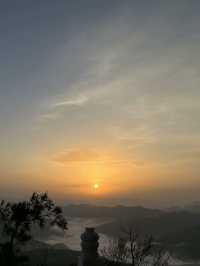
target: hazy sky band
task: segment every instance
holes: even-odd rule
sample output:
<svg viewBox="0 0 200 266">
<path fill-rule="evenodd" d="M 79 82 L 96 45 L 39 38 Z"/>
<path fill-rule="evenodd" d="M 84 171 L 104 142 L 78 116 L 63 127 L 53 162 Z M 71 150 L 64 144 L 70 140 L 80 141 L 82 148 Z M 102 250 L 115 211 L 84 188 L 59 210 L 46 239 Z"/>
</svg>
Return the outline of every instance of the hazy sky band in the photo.
<svg viewBox="0 0 200 266">
<path fill-rule="evenodd" d="M 30 191 L 40 189 L 49 191 L 61 199 L 88 201 L 92 200 L 109 202 L 114 198 L 118 201 L 144 203 L 151 199 L 152 205 L 160 199 L 161 204 L 169 204 L 177 199 L 180 203 L 198 199 L 199 190 L 195 188 L 200 184 L 199 171 L 200 155 L 200 103 L 199 75 L 200 63 L 199 1 L 194 1 L 62 1 L 20 1 L 0 1 L 0 130 L 1 134 L 0 189 L 7 195 L 12 192 L 13 197 L 27 195 Z M 95 182 L 100 183 L 99 195 L 95 194 L 90 189 Z M 181 195 L 182 190 L 187 191 L 185 199 Z M 176 196 L 168 199 L 169 191 Z M 156 191 L 158 196 L 154 197 L 152 191 Z"/>
</svg>

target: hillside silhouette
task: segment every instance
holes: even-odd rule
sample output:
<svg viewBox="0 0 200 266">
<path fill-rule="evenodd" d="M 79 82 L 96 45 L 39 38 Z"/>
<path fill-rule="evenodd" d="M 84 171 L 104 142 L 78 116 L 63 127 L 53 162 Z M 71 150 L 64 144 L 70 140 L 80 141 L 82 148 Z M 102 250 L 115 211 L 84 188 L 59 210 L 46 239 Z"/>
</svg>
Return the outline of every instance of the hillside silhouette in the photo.
<svg viewBox="0 0 200 266">
<path fill-rule="evenodd" d="M 189 206 L 186 208 L 178 208 L 169 210 L 150 209 L 139 206 L 134 207 L 120 206 L 111 207 L 87 205 L 88 204 L 83 204 L 79 205 L 69 205 L 64 208 L 64 212 L 73 217 L 82 217 L 87 218 L 91 217 L 106 218 L 110 221 L 102 225 L 98 226 L 97 231 L 113 237 L 118 236 L 121 228 L 133 225 L 137 232 L 143 235 L 153 235 L 159 243 L 166 245 L 171 250 L 180 258 L 189 259 L 200 259 L 200 254 L 198 246 L 200 242 L 200 214 L 195 204 L 195 208 Z"/>
</svg>

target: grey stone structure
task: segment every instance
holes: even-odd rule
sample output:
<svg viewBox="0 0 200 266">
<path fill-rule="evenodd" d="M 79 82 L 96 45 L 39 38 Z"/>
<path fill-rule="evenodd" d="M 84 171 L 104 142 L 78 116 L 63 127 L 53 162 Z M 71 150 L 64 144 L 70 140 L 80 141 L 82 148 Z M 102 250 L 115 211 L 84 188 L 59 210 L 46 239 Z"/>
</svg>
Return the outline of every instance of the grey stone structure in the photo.
<svg viewBox="0 0 200 266">
<path fill-rule="evenodd" d="M 82 251 L 78 261 L 78 266 L 94 266 L 99 265 L 99 261 L 98 248 L 99 244 L 98 239 L 99 241 L 99 235 L 95 232 L 94 228 L 86 228 L 84 233 L 81 236 L 81 245 Z"/>
</svg>

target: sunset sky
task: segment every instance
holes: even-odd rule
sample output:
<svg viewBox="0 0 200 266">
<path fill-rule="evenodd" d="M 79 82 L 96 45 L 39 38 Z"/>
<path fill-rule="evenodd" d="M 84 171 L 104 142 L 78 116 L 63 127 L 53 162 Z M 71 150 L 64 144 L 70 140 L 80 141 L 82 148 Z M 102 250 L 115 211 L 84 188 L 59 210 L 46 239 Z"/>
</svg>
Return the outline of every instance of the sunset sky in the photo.
<svg viewBox="0 0 200 266">
<path fill-rule="evenodd" d="M 0 1 L 0 198 L 15 199 L 24 198 L 34 191 L 48 191 L 52 197 L 65 203 L 72 202 L 76 203 L 85 202 L 96 204 L 123 204 L 161 207 L 188 203 L 200 200 L 200 15 L 200 1 L 190 0 L 158 1 L 110 0 L 79 0 L 75 1 L 59 0 L 17 0 Z"/>
</svg>

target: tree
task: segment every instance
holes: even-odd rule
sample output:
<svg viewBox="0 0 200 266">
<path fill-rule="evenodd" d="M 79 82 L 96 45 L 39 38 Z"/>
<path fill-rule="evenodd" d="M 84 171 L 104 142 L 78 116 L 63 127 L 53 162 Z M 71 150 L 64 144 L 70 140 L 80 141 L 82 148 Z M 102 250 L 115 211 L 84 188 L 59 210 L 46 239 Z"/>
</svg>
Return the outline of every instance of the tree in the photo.
<svg viewBox="0 0 200 266">
<path fill-rule="evenodd" d="M 143 237 L 134 230 L 132 227 L 121 229 L 120 233 L 121 237 L 114 239 L 110 242 L 109 242 L 108 246 L 104 248 L 102 254 L 105 259 L 106 265 L 124 265 L 129 262 L 132 266 L 167 266 L 169 261 L 169 255 L 163 248 L 159 248 L 155 246 L 154 240 L 152 236 Z"/>
<path fill-rule="evenodd" d="M 34 193 L 29 200 L 16 203 L 12 203 L 3 201 L 0 202 L 0 222 L 2 225 L 2 232 L 5 240 L 3 244 L 1 244 L 1 255 L 2 253 L 5 261 L 6 261 L 6 265 L 15 265 L 18 261 L 24 258 L 18 254 L 20 254 L 20 246 L 28 241 L 32 238 L 31 230 L 33 225 L 37 225 L 41 228 L 48 224 L 52 226 L 56 225 L 63 230 L 67 230 L 67 222 L 64 216 L 63 217 L 62 209 L 59 207 L 49 198 L 47 193 Z"/>
<path fill-rule="evenodd" d="M 168 266 L 169 264 L 170 257 L 169 252 L 166 252 L 163 248 L 159 248 L 157 251 L 152 254 L 152 260 L 153 258 L 152 265 L 153 266 Z"/>
<path fill-rule="evenodd" d="M 123 265 L 127 263 L 128 255 L 129 255 L 128 251 L 127 242 L 126 240 L 120 237 L 116 239 L 113 239 L 115 238 L 109 240 L 108 246 L 103 248 L 101 252 L 102 257 L 103 255 L 104 261 L 104 265 L 109 266 L 119 266 Z"/>
<path fill-rule="evenodd" d="M 139 236 L 139 235 L 131 226 L 127 231 L 125 228 L 124 233 L 128 236 L 129 250 L 131 258 L 131 262 L 132 266 L 139 266 L 145 263 L 151 252 L 153 245 L 153 239 L 151 236 L 143 238 Z"/>
</svg>

